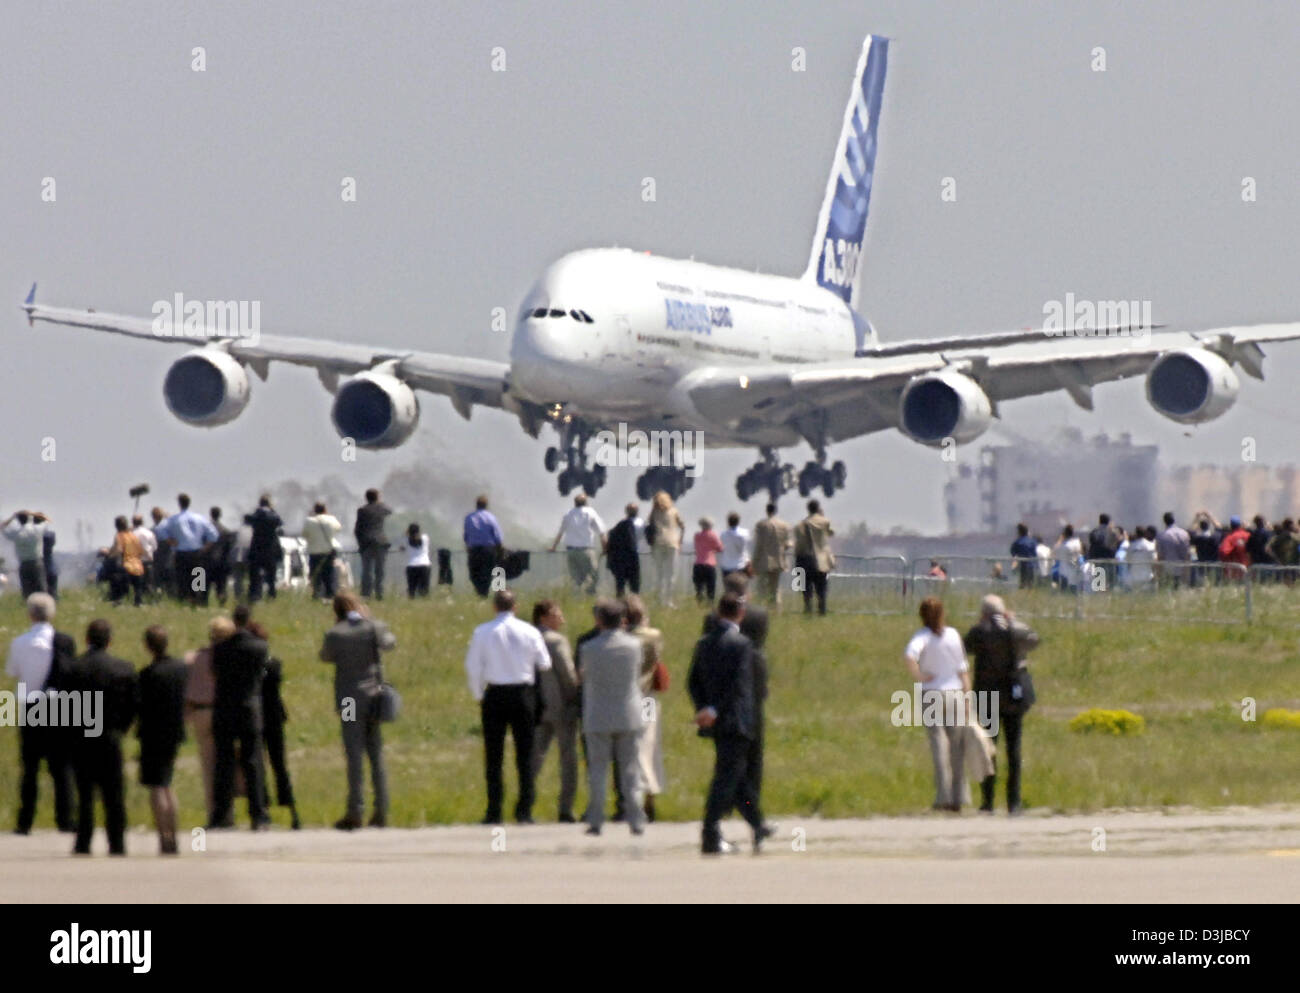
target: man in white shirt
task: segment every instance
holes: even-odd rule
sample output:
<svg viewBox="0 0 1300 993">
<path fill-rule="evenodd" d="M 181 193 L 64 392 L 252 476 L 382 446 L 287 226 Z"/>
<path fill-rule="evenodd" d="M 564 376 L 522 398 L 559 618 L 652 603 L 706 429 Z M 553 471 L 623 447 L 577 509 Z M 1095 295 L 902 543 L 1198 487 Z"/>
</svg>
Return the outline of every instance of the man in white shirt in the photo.
<svg viewBox="0 0 1300 993">
<path fill-rule="evenodd" d="M 574 507 L 564 515 L 559 529 L 550 549 L 554 553 L 562 540 L 566 547 L 569 573 L 576 593 L 581 593 L 586 588 L 587 595 L 594 595 L 599 575 L 597 547 L 603 555 L 606 545 L 605 526 L 597 513 L 588 506 L 586 493 L 580 492 L 574 497 Z"/>
<path fill-rule="evenodd" d="M 43 542 L 47 518 L 40 514 L 24 510 L 11 515 L 0 526 L 3 530 L 3 535 L 14 543 L 15 553 L 19 563 L 19 576 L 22 595 L 25 599 L 35 592 L 45 592 L 47 588 L 43 554 Z"/>
<path fill-rule="evenodd" d="M 532 823 L 531 811 L 534 799 L 533 739 L 536 716 L 536 673 L 551 669 L 551 659 L 540 630 L 515 617 L 515 595 L 507 589 L 494 593 L 495 618 L 477 627 L 472 636 L 465 661 L 470 691 L 480 706 L 486 758 L 487 810 L 482 824 L 501 824 L 503 793 L 502 769 L 507 726 L 513 739 L 519 784 L 519 796 L 515 808 L 515 819 L 522 824 Z"/>
<path fill-rule="evenodd" d="M 1128 566 L 1128 576 L 1131 589 L 1141 591 L 1151 588 L 1154 582 L 1154 565 L 1157 555 L 1157 547 L 1154 540 L 1155 532 L 1154 526 L 1150 528 L 1138 527 L 1129 541 L 1126 559 Z"/>
<path fill-rule="evenodd" d="M 141 561 L 144 568 L 143 579 L 144 589 L 151 594 L 155 587 L 154 560 L 158 545 L 157 537 L 152 529 L 144 524 L 144 518 L 137 514 L 132 517 L 132 532 L 140 542 L 141 548 Z"/>
<path fill-rule="evenodd" d="M 73 771 L 59 734 L 64 729 L 24 725 L 20 729 L 20 756 L 22 768 L 19 810 L 15 834 L 29 834 L 34 819 L 40 763 L 44 760 L 54 783 L 56 823 L 61 831 L 75 830 L 73 810 Z M 11 641 L 5 672 L 21 686 L 27 703 L 35 703 L 42 695 L 53 671 L 57 644 L 65 660 L 70 663 L 75 653 L 75 644 L 65 635 L 56 633 L 52 625 L 55 609 L 55 599 L 46 593 L 36 592 L 27 597 L 27 605 L 31 628 Z"/>
<path fill-rule="evenodd" d="M 740 515 L 732 511 L 727 517 L 728 528 L 718 535 L 723 547 L 717 560 L 724 580 L 731 573 L 743 571 L 750 561 L 748 550 L 751 533 L 747 529 L 740 527 Z"/>
<path fill-rule="evenodd" d="M 1036 543 L 1036 555 L 1038 562 L 1038 577 L 1040 584 L 1045 584 L 1049 581 L 1051 574 L 1051 568 L 1053 556 L 1051 548 L 1043 541 L 1041 537 L 1036 535 L 1033 539 Z"/>
<path fill-rule="evenodd" d="M 1083 555 L 1082 541 L 1075 535 L 1072 525 L 1065 525 L 1054 549 L 1054 556 L 1057 563 L 1059 580 L 1063 591 L 1077 592 L 1082 582 L 1082 569 L 1080 561 Z"/>
<path fill-rule="evenodd" d="M 309 584 L 314 596 L 331 601 L 336 593 L 335 576 L 335 539 L 342 526 L 338 519 L 327 512 L 324 502 L 316 502 L 313 508 L 313 514 L 305 519 L 302 531 L 308 557 Z"/>
</svg>

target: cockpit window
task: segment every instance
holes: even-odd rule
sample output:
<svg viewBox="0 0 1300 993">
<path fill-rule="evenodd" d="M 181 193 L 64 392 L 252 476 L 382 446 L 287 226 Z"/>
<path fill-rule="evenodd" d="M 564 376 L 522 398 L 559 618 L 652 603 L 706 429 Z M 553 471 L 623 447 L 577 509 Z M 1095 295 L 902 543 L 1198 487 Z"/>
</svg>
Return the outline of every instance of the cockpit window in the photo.
<svg viewBox="0 0 1300 993">
<path fill-rule="evenodd" d="M 549 312 L 549 317 L 556 317 L 561 318 L 565 316 L 565 311 L 560 309 L 552 308 Z"/>
<path fill-rule="evenodd" d="M 536 308 L 531 312 L 531 316 L 535 318 L 542 318 L 546 317 L 548 312 L 546 308 Z"/>
<path fill-rule="evenodd" d="M 576 321 L 582 322 L 581 314 L 576 310 L 569 310 L 569 316 Z"/>
<path fill-rule="evenodd" d="M 579 310 L 578 313 L 585 322 L 589 324 L 594 323 L 593 318 L 584 310 Z"/>
</svg>

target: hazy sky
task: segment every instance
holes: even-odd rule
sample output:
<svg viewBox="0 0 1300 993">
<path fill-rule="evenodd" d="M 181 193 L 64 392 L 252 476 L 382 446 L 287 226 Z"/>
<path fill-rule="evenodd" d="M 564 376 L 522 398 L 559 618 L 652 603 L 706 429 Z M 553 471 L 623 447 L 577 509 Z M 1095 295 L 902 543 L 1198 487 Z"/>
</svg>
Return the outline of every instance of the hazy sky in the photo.
<svg viewBox="0 0 1300 993">
<path fill-rule="evenodd" d="M 720 3 L 421 3 L 7 4 L 1 68 L 0 289 L 16 307 L 35 278 L 45 303 L 147 315 L 155 299 L 260 299 L 263 330 L 506 359 L 509 339 L 489 326 L 494 306 L 511 313 L 546 262 L 576 247 L 615 244 L 784 274 L 802 271 L 862 37 L 871 31 L 892 37 L 864 271 L 863 307 L 885 340 L 1039 325 L 1044 301 L 1065 296 L 1152 300 L 1155 320 L 1189 328 L 1299 317 L 1300 102 L 1292 95 L 1300 11 L 1281 4 L 1118 4 Z M 549 525 L 566 506 L 541 466 L 542 450 L 508 416 L 480 409 L 468 425 L 440 398 L 426 396 L 416 442 L 342 464 L 326 394 L 310 371 L 275 366 L 237 422 L 211 431 L 184 427 L 166 411 L 160 385 L 179 348 L 45 326 L 30 331 L 16 308 L 4 320 L 0 506 L 44 506 L 69 530 L 77 515 L 107 523 L 140 480 L 166 499 L 183 487 L 200 502 L 250 502 L 262 484 L 342 473 L 364 485 L 413 460 L 439 460 Z M 1147 408 L 1140 380 L 1096 389 L 1097 413 L 1085 414 L 1062 395 L 1003 405 L 1010 428 L 1044 438 L 1064 423 L 1158 443 L 1169 462 L 1237 462 L 1243 435 L 1257 438 L 1262 463 L 1290 462 L 1300 344 L 1273 346 L 1264 383 L 1249 382 L 1229 415 L 1190 434 Z M 941 530 L 946 464 L 892 431 L 832 448 L 849 465 L 849 490 L 829 505 L 834 518 Z M 686 507 L 719 516 L 735 503 L 731 482 L 752 453 L 711 454 Z M 631 494 L 634 470 L 617 470 L 596 504 L 610 518 Z M 341 202 L 342 177 L 356 177 L 358 202 Z M 490 71 L 493 47 L 506 49 L 507 72 Z M 940 182 L 955 177 L 957 202 L 941 202 Z M 57 180 L 57 203 L 40 200 L 45 176 Z M 644 176 L 657 180 L 657 202 L 640 199 Z M 1258 202 L 1242 203 L 1241 182 L 1256 179 Z M 206 72 L 191 71 L 193 47 L 206 48 Z M 791 71 L 793 47 L 806 49 L 807 71 Z M 57 460 L 41 461 L 45 437 L 56 439 Z M 1096 46 L 1106 48 L 1106 72 L 1091 69 Z"/>
</svg>

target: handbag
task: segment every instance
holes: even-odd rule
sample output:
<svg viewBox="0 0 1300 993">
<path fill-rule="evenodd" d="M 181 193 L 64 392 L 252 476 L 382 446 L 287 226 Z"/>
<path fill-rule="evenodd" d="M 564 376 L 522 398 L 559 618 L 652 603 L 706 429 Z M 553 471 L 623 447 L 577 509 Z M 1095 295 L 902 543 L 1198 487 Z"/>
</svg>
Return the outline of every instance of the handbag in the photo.
<svg viewBox="0 0 1300 993">
<path fill-rule="evenodd" d="M 378 681 L 378 688 L 372 700 L 373 713 L 378 721 L 385 723 L 393 722 L 401 715 L 402 699 L 398 690 L 384 679 L 376 631 L 372 622 L 371 626 L 372 642 Z"/>
<path fill-rule="evenodd" d="M 1006 632 L 1007 648 L 1010 661 L 1014 667 L 1009 677 L 1009 686 L 1006 701 L 1002 708 L 1009 714 L 1024 716 L 1036 701 L 1036 691 L 1027 663 L 1016 657 L 1014 634 L 1009 623 Z"/>
<path fill-rule="evenodd" d="M 1036 701 L 1036 693 L 1033 681 L 1027 663 L 1022 663 L 1017 668 L 1013 677 L 1011 689 L 1011 697 L 1017 706 L 1016 713 L 1022 716 L 1027 713 Z"/>
</svg>

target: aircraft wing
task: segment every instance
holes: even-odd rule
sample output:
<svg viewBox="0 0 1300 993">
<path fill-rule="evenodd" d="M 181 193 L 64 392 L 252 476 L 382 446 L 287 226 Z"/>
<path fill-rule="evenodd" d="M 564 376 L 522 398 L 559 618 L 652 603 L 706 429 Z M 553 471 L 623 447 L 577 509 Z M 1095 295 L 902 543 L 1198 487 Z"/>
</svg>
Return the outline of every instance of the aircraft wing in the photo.
<svg viewBox="0 0 1300 993">
<path fill-rule="evenodd" d="M 899 426 L 901 393 L 914 376 L 948 370 L 960 372 L 977 382 L 992 402 L 995 415 L 998 402 L 1063 389 L 1084 409 L 1092 409 L 1091 389 L 1094 385 L 1147 374 L 1155 358 L 1172 350 L 1202 347 L 1256 378 L 1263 379 L 1261 344 L 1300 339 L 1300 323 L 1277 323 L 1189 332 L 1130 332 L 1102 336 L 1056 335 L 1043 331 L 1010 333 L 965 339 L 920 340 L 889 344 L 851 359 L 800 365 L 764 365 L 697 370 L 684 385 L 695 407 L 706 419 L 741 432 L 775 424 L 793 425 L 806 436 L 823 431 L 828 442 Z"/>
<path fill-rule="evenodd" d="M 414 388 L 450 397 L 457 412 L 467 418 L 474 405 L 502 408 L 509 367 L 507 363 L 445 354 L 387 349 L 308 338 L 259 334 L 246 337 L 226 335 L 206 327 L 185 329 L 178 324 L 155 328 L 153 319 L 47 306 L 35 302 L 35 285 L 22 306 L 31 324 L 38 321 L 124 335 L 129 337 L 197 348 L 206 346 L 219 347 L 248 366 L 261 378 L 265 380 L 270 362 L 283 362 L 315 369 L 323 384 L 333 392 L 340 376 L 350 376 L 385 362 L 393 362 L 392 372 Z"/>
</svg>

